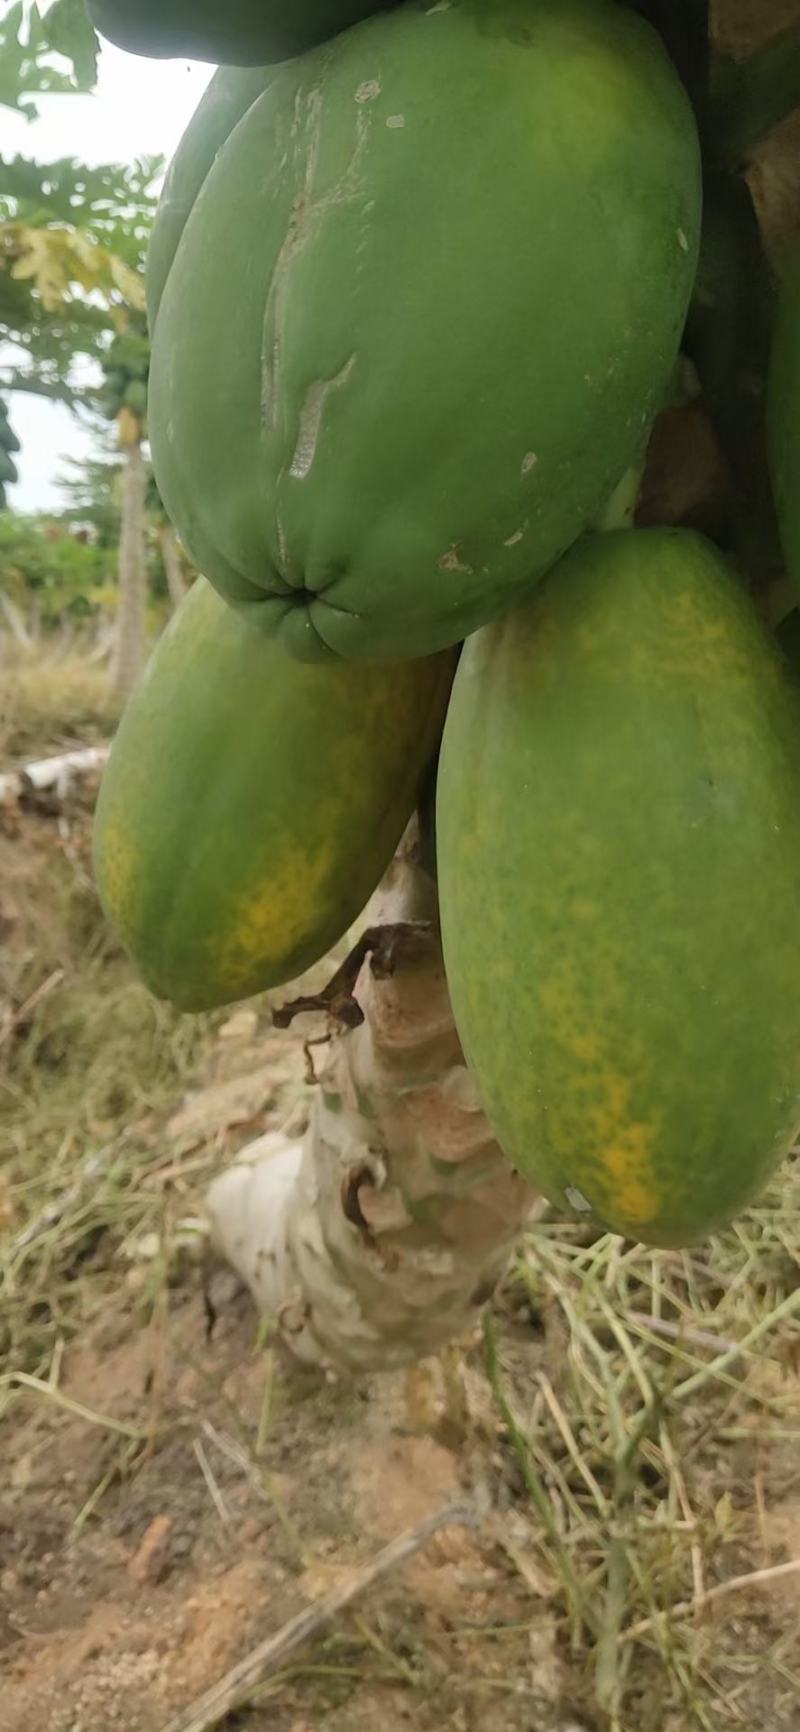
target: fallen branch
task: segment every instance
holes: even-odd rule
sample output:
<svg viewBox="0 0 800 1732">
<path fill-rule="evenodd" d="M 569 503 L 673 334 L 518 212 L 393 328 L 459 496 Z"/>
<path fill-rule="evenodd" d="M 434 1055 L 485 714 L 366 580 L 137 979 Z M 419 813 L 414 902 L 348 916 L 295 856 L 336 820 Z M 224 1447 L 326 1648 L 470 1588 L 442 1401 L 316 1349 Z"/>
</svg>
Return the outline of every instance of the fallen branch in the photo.
<svg viewBox="0 0 800 1732">
<path fill-rule="evenodd" d="M 52 972 L 29 996 L 22 1004 L 8 1014 L 0 1029 L 0 1047 L 10 1038 L 14 1031 L 44 1000 L 65 979 L 65 970 L 59 967 Z"/>
<path fill-rule="evenodd" d="M 286 1623 L 281 1630 L 267 1638 L 172 1723 L 169 1732 L 210 1732 L 231 1712 L 247 1703 L 267 1678 L 281 1668 L 292 1654 L 320 1634 L 338 1614 L 390 1573 L 408 1560 L 438 1531 L 450 1525 L 475 1526 L 475 1511 L 466 1503 L 456 1503 L 443 1508 L 387 1545 L 368 1563 L 355 1570 L 350 1578 Z"/>
<path fill-rule="evenodd" d="M 0 805 L 11 804 L 32 791 L 39 792 L 53 788 L 62 799 L 73 777 L 100 769 L 104 766 L 110 751 L 110 745 L 105 745 L 80 749 L 28 764 L 21 770 L 0 775 Z"/>
</svg>

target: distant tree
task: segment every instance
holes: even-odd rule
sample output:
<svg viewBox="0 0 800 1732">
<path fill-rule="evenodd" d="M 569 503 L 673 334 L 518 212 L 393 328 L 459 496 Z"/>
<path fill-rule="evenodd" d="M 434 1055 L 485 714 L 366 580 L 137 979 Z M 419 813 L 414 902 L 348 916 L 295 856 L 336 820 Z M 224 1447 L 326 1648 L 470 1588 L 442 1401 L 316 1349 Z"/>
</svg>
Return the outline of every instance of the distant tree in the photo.
<svg viewBox="0 0 800 1732">
<path fill-rule="evenodd" d="M 89 532 L 93 543 L 103 549 L 115 551 L 119 546 L 121 515 L 120 505 L 121 489 L 121 464 L 109 436 L 103 443 L 103 449 L 107 454 L 65 459 L 65 467 L 58 479 L 58 486 L 66 501 L 61 519 Z"/>
<path fill-rule="evenodd" d="M 142 264 L 154 199 L 152 184 L 163 168 L 160 160 L 142 160 L 129 168 L 117 166 L 88 167 L 67 157 L 49 165 L 21 156 L 0 156 L 0 387 L 8 392 L 23 389 L 77 406 L 87 395 L 75 386 L 74 363 L 78 356 L 100 359 L 113 331 L 125 324 L 130 309 L 143 306 Z M 96 82 L 97 40 L 81 0 L 56 0 L 46 11 L 18 0 L 0 22 L 0 103 L 33 120 L 38 114 L 36 99 L 40 95 L 90 91 Z"/>
<path fill-rule="evenodd" d="M 38 115 L 35 97 L 44 94 L 90 91 L 96 83 L 98 43 L 83 0 L 56 0 L 43 10 L 31 0 L 19 0 L 8 7 L 0 24 L 0 105 L 9 107 L 31 119 Z"/>
<path fill-rule="evenodd" d="M 144 314 L 143 258 L 155 203 L 154 185 L 163 170 L 160 158 L 142 159 L 129 167 L 114 165 L 91 168 L 70 158 L 46 165 L 18 156 L 0 160 L 0 392 L 28 391 L 62 401 L 77 411 L 114 418 L 123 462 L 119 556 L 119 630 L 113 677 L 117 690 L 124 696 L 138 677 L 145 650 L 145 494 L 147 478 L 142 454 L 149 355 Z M 20 2 L 8 11 L 0 30 L 0 101 L 33 118 L 37 95 L 94 88 L 97 42 L 81 0 L 58 0 L 44 13 Z M 87 360 L 95 362 L 103 381 L 87 383 L 79 365 Z"/>
<path fill-rule="evenodd" d="M 71 621 L 87 620 L 99 614 L 106 599 L 115 569 L 115 553 L 92 542 L 65 522 L 43 517 L 25 516 L 9 511 L 0 514 L 0 604 L 11 604 L 1 606 L 6 624 L 11 624 L 17 636 L 27 635 L 41 626 L 46 630 Z"/>
<path fill-rule="evenodd" d="M 0 397 L 0 511 L 6 506 L 6 486 L 17 481 L 18 477 L 14 456 L 20 447 L 19 441 L 10 424 L 5 402 Z"/>
<path fill-rule="evenodd" d="M 148 231 L 155 204 L 153 185 L 162 171 L 161 159 L 144 159 L 127 168 L 112 164 L 92 169 L 69 158 L 44 166 L 18 156 L 9 160 L 0 156 L 0 391 L 23 391 L 51 398 L 88 413 L 97 407 L 97 387 L 81 379 L 75 364 L 87 359 L 101 365 L 114 338 L 144 306 L 143 263 Z"/>
<path fill-rule="evenodd" d="M 94 544 L 105 549 L 117 549 L 120 539 L 123 466 L 109 439 L 107 443 L 108 456 L 67 459 L 59 484 L 67 503 L 60 516 L 63 521 L 89 530 Z M 195 573 L 178 541 L 167 516 L 150 467 L 146 464 L 145 514 L 147 559 L 147 589 L 149 602 L 158 604 L 166 594 L 173 610 L 180 604 Z"/>
</svg>

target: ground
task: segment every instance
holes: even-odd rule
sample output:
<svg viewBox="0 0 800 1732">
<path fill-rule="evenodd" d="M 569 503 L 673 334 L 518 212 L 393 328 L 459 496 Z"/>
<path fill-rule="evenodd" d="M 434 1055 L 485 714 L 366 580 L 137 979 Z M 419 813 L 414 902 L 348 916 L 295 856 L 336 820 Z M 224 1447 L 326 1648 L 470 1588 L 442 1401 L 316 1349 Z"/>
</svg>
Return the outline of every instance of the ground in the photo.
<svg viewBox="0 0 800 1732">
<path fill-rule="evenodd" d="M 790 1160 L 769 1195 L 724 1238 L 686 1254 L 654 1254 L 545 1215 L 531 1232 L 494 1303 L 486 1329 L 416 1375 L 348 1383 L 293 1368 L 231 1276 L 208 1261 L 198 1227 L 206 1180 L 258 1130 L 303 1122 L 309 1099 L 301 1037 L 272 1029 L 268 998 L 210 1018 L 179 1017 L 147 997 L 104 926 L 91 883 L 89 840 L 93 789 L 85 785 L 59 806 L 51 799 L 0 813 L 0 1547 L 0 1732 L 168 1732 L 180 1713 L 243 1655 L 405 1528 L 466 1491 L 480 1512 L 477 1529 L 448 1528 L 299 1653 L 226 1723 L 234 1732 L 578 1732 L 793 1731 L 800 1726 L 800 1282 L 800 1167 Z M 53 667 L 4 686 L 0 768 L 100 734 L 112 724 L 99 673 Z"/>
</svg>

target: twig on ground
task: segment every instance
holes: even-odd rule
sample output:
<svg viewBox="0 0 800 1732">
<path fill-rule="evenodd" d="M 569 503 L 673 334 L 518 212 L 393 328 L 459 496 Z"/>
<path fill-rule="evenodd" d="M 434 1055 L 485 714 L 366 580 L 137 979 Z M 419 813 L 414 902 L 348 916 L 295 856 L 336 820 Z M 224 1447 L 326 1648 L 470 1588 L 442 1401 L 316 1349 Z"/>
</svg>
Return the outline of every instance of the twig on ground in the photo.
<svg viewBox="0 0 800 1732">
<path fill-rule="evenodd" d="M 768 1315 L 762 1318 L 747 1333 L 741 1341 L 712 1361 L 707 1366 L 676 1386 L 670 1394 L 673 1403 L 696 1394 L 708 1381 L 721 1375 L 739 1355 L 746 1352 L 779 1323 L 787 1322 L 800 1312 L 800 1290 L 794 1290 Z"/>
<path fill-rule="evenodd" d="M 204 1480 L 210 1496 L 219 1517 L 224 1527 L 229 1528 L 231 1524 L 230 1514 L 214 1475 L 202 1444 L 196 1437 L 193 1441 L 193 1448 Z"/>
<path fill-rule="evenodd" d="M 65 969 L 58 967 L 32 992 L 26 1000 L 8 1015 L 7 1019 L 0 1029 L 0 1047 L 8 1040 L 15 1029 L 65 978 Z"/>
<path fill-rule="evenodd" d="M 147 1441 L 149 1432 L 108 1415 L 96 1412 L 38 1377 L 21 1371 L 0 1375 L 0 1387 L 29 1389 L 45 1397 L 74 1416 L 137 1442 Z"/>
<path fill-rule="evenodd" d="M 722 1352 L 737 1354 L 740 1350 L 740 1344 L 729 1339 L 706 1331 L 670 1321 L 647 1313 L 636 1311 L 625 1312 L 626 1320 L 638 1328 L 656 1333 L 672 1340 L 679 1341 L 717 1353 Z"/>
<path fill-rule="evenodd" d="M 338 1614 L 379 1581 L 412 1557 L 435 1533 L 450 1525 L 474 1526 L 476 1515 L 468 1503 L 454 1503 L 440 1510 L 387 1545 L 368 1563 L 355 1570 L 350 1578 L 290 1620 L 275 1634 L 267 1638 L 172 1723 L 169 1732 L 210 1732 L 234 1709 L 246 1703 L 269 1676 L 279 1669 L 292 1654 L 320 1634 Z"/>
<path fill-rule="evenodd" d="M 660 1613 L 642 1620 L 622 1631 L 618 1640 L 624 1643 L 632 1641 L 648 1633 L 661 1618 L 668 1618 L 670 1622 L 686 1618 L 705 1609 L 717 1601 L 731 1594 L 770 1583 L 800 1572 L 800 1556 L 785 1563 L 734 1577 L 706 1591 L 701 1598 L 681 1602 Z"/>
</svg>

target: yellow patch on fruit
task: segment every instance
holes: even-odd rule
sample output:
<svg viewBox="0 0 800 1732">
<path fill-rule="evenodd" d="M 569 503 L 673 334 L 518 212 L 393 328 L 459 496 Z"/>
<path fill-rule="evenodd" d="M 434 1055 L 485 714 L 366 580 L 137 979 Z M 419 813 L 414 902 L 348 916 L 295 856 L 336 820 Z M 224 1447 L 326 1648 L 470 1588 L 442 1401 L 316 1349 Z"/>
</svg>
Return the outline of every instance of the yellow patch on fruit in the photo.
<svg viewBox="0 0 800 1732">
<path fill-rule="evenodd" d="M 336 868 L 331 848 L 319 846 L 313 856 L 296 846 L 280 862 L 273 860 L 254 890 L 240 900 L 217 953 L 217 966 L 220 979 L 233 991 L 239 982 L 247 979 L 255 960 L 279 962 L 293 952 L 315 925 L 319 896 Z"/>
<path fill-rule="evenodd" d="M 632 1226 L 643 1226 L 657 1217 L 661 1204 L 661 1198 L 653 1177 L 652 1158 L 655 1135 L 653 1126 L 630 1116 L 631 1082 L 614 1070 L 597 1075 L 597 1101 L 587 1112 L 587 1127 L 591 1133 L 593 1154 L 600 1172 L 603 1191 L 613 1205 L 613 1213 L 624 1218 Z"/>
<path fill-rule="evenodd" d="M 615 1140 L 600 1152 L 600 1164 L 610 1181 L 609 1190 L 613 1196 L 615 1212 L 634 1227 L 646 1225 L 657 1218 L 661 1205 L 660 1193 L 654 1184 L 651 1161 L 654 1137 L 653 1127 L 642 1122 L 633 1122 L 621 1129 Z"/>
<path fill-rule="evenodd" d="M 138 879 L 137 870 L 137 848 L 129 831 L 121 822 L 108 822 L 103 839 L 103 888 L 104 898 L 109 909 L 124 929 Z"/>
</svg>

